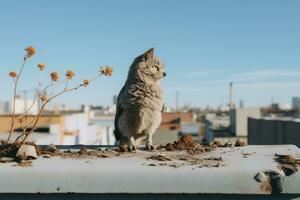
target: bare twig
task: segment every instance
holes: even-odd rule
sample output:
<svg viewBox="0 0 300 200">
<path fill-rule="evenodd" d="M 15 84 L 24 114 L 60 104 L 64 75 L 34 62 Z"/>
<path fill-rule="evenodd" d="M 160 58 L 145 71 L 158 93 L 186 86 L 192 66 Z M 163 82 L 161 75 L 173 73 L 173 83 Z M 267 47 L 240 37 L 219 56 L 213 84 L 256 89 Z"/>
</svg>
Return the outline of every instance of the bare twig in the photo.
<svg viewBox="0 0 300 200">
<path fill-rule="evenodd" d="M 7 141 L 7 143 L 9 143 L 13 132 L 14 131 L 15 123 L 15 118 L 16 120 L 15 113 L 16 96 L 18 82 L 21 74 L 24 68 L 25 64 L 27 60 L 27 56 L 25 56 L 20 70 L 14 82 L 13 99 L 13 108 L 11 121 L 11 125 L 9 135 Z"/>
</svg>

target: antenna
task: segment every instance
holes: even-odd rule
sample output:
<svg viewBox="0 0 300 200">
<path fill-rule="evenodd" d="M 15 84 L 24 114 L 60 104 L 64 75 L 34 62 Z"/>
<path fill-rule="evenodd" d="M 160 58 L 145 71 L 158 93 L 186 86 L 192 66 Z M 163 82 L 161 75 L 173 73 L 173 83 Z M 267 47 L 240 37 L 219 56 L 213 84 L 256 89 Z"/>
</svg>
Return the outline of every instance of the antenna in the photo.
<svg viewBox="0 0 300 200">
<path fill-rule="evenodd" d="M 232 95 L 233 91 L 232 92 L 233 88 L 233 84 L 231 81 L 229 84 L 229 104 L 228 102 L 229 106 L 228 104 L 230 111 L 233 107 L 232 97 L 233 93 Z"/>
</svg>

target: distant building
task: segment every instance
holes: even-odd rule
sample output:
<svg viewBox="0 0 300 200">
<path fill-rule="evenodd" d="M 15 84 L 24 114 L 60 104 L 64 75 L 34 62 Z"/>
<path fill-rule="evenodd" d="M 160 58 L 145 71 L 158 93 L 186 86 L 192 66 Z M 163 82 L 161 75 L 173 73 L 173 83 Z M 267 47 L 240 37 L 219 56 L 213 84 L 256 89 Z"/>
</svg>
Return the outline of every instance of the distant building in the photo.
<svg viewBox="0 0 300 200">
<path fill-rule="evenodd" d="M 286 144 L 292 144 L 296 145 L 300 148 L 300 120 L 295 118 L 287 117 L 282 118 L 264 118 L 258 119 L 248 118 L 248 144 L 257 145 L 265 145 Z"/>
<path fill-rule="evenodd" d="M 279 103 L 272 103 L 271 105 L 271 109 L 274 111 L 276 111 L 280 110 L 280 108 Z"/>
<path fill-rule="evenodd" d="M 293 97 L 292 100 L 292 109 L 299 110 L 300 108 L 300 97 Z"/>
<path fill-rule="evenodd" d="M 261 116 L 261 112 L 260 108 L 235 108 L 237 109 L 232 109 L 230 112 L 230 131 L 236 136 L 247 136 L 248 132 L 247 127 L 248 119 L 249 117 L 254 118 L 260 118 Z"/>
<path fill-rule="evenodd" d="M 292 100 L 292 108 L 295 112 L 295 117 L 298 117 L 299 119 L 300 115 L 300 97 L 293 97 Z"/>
<path fill-rule="evenodd" d="M 180 130 L 181 123 L 184 122 L 191 122 L 195 121 L 195 117 L 193 113 L 187 112 L 188 113 L 180 112 L 167 112 L 162 114 L 162 121 L 160 127 L 160 129 L 167 129 L 176 130 Z"/>
<path fill-rule="evenodd" d="M 214 113 L 207 113 L 205 117 L 205 135 L 204 137 L 207 142 L 209 142 L 213 141 L 215 137 L 226 137 L 230 136 L 230 131 L 229 126 L 230 128 L 230 123 L 229 116 L 226 114 L 218 115 Z"/>
<path fill-rule="evenodd" d="M 191 135 L 198 136 L 200 132 L 200 127 L 198 123 L 194 122 L 182 122 L 181 124 L 180 135 Z"/>
<path fill-rule="evenodd" d="M 32 100 L 21 98 L 20 96 L 16 96 L 18 97 L 15 100 L 15 113 L 18 114 L 24 113 L 26 110 L 26 113 L 30 115 L 31 114 L 37 114 L 38 110 L 38 104 Z M 11 102 L 11 106 L 13 106 L 12 104 Z"/>
<path fill-rule="evenodd" d="M 109 116 L 109 124 L 105 124 L 101 123 L 101 119 L 97 118 L 91 118 L 90 112 L 84 112 L 81 110 L 73 110 L 71 111 L 62 111 L 58 113 L 50 112 L 46 112 L 42 114 L 38 123 L 37 128 L 37 132 L 34 132 L 29 139 L 32 141 L 38 142 L 40 144 L 49 144 L 51 143 L 69 145 L 80 144 L 91 145 L 89 144 L 102 145 L 112 145 L 115 143 L 113 135 L 113 116 Z M 10 130 L 11 114 L 7 114 L 5 115 L 0 115 L 0 139 L 7 138 L 7 134 Z M 35 115 L 26 115 L 26 118 L 29 122 L 35 119 Z M 21 133 L 16 129 L 13 138 L 15 138 Z M 40 130 L 44 130 L 44 133 L 39 134 Z"/>
<path fill-rule="evenodd" d="M 0 114 L 7 114 L 11 112 L 10 105 L 8 101 L 0 101 Z"/>
<path fill-rule="evenodd" d="M 113 132 L 114 128 L 114 115 L 108 115 L 104 114 L 100 115 L 98 114 L 95 118 L 91 120 L 91 123 L 98 127 L 103 131 L 99 132 L 100 134 L 100 139 L 98 144 L 103 145 L 114 145 L 116 142 L 115 137 Z"/>
</svg>

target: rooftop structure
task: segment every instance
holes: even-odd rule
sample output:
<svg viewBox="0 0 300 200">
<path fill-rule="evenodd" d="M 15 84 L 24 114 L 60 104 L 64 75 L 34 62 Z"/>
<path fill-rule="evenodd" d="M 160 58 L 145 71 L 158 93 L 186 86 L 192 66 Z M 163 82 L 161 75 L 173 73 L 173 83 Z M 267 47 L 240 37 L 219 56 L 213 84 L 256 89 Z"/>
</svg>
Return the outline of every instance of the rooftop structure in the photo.
<svg viewBox="0 0 300 200">
<path fill-rule="evenodd" d="M 15 198 L 28 199 L 34 197 L 61 197 L 63 193 L 65 198 L 79 199 L 79 197 L 86 199 L 101 198 L 118 199 L 122 194 L 126 194 L 125 199 L 133 199 L 139 193 L 138 199 L 161 199 L 165 197 L 178 199 L 184 194 L 186 199 L 207 199 L 208 194 L 213 199 L 291 199 L 300 193 L 300 171 L 295 171 L 291 174 L 286 174 L 280 164 L 274 160 L 274 154 L 287 154 L 299 159 L 300 150 L 292 145 L 281 145 L 277 146 L 250 146 L 230 148 L 218 148 L 213 151 L 196 155 L 200 162 L 193 164 L 188 164 L 188 160 L 175 160 L 174 156 L 184 156 L 184 152 L 151 152 L 139 151 L 135 153 L 126 153 L 122 155 L 105 158 L 95 158 L 83 157 L 79 158 L 41 157 L 32 161 L 32 166 L 25 167 L 15 166 L 11 163 L 1 163 L 0 177 L 4 180 L 0 184 L 0 198 L 9 197 L 12 192 Z M 170 158 L 162 161 L 154 159 L 157 154 Z M 64 147 L 59 148 L 70 148 L 77 152 L 76 147 Z M 272 196 L 268 194 L 275 194 L 278 196 Z"/>
<path fill-rule="evenodd" d="M 195 116 L 190 112 L 184 113 L 186 112 L 165 112 L 163 113 L 162 114 L 162 121 L 160 127 L 160 129 L 173 129 L 180 130 L 180 123 L 183 122 L 192 122 L 195 120 Z"/>
<path fill-rule="evenodd" d="M 205 121 L 205 139 L 207 142 L 211 142 L 215 137 L 219 137 L 230 136 L 229 125 L 230 127 L 230 120 L 228 115 L 224 114 L 218 115 L 214 113 L 208 113 L 210 114 L 206 114 Z"/>
<path fill-rule="evenodd" d="M 237 136 L 242 136 L 246 137 L 248 135 L 247 124 L 248 121 L 247 121 L 249 117 L 256 118 L 260 118 L 261 116 L 261 112 L 260 108 L 235 108 L 237 109 L 232 109 L 230 112 L 230 132 Z"/>
<path fill-rule="evenodd" d="M 248 118 L 248 143 L 251 144 L 261 145 L 284 144 L 292 144 L 296 145 L 300 148 L 300 120 L 291 118 L 264 118 L 258 119 Z"/>
<path fill-rule="evenodd" d="M 84 112 L 81 110 L 71 110 L 67 111 L 60 111 L 59 113 L 55 113 L 47 111 L 41 116 L 37 126 L 38 129 L 48 129 L 48 131 L 41 134 L 37 133 L 38 130 L 28 138 L 29 140 L 37 143 L 38 144 L 49 144 L 49 143 L 70 145 L 75 144 L 87 144 L 114 145 L 115 141 L 113 134 L 113 116 L 107 115 L 105 119 L 103 119 L 100 117 L 94 117 L 93 111 Z M 0 115 L 0 139 L 4 140 L 7 138 L 7 134 L 10 129 L 11 114 L 5 115 Z M 27 121 L 31 121 L 36 117 L 33 115 L 26 115 Z M 17 129 L 12 137 L 16 138 L 20 133 Z"/>
</svg>

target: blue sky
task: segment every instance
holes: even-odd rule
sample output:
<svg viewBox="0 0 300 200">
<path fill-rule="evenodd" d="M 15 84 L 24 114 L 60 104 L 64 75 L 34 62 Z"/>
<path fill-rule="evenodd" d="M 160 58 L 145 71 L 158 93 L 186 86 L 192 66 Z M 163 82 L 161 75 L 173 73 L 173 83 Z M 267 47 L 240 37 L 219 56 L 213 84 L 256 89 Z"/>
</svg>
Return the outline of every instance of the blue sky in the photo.
<svg viewBox="0 0 300 200">
<path fill-rule="evenodd" d="M 18 69 L 26 46 L 31 44 L 37 48 L 37 54 L 27 64 L 20 89 L 34 89 L 38 79 L 46 83 L 48 79 L 48 73 L 55 70 L 63 73 L 68 69 L 73 69 L 76 74 L 74 84 L 94 75 L 100 65 L 110 64 L 115 68 L 113 77 L 99 79 L 89 87 L 80 91 L 58 98 L 56 102 L 67 104 L 70 108 L 85 103 L 107 105 L 111 104 L 113 95 L 118 93 L 126 78 L 129 65 L 135 57 L 151 47 L 155 47 L 157 55 L 164 61 L 168 76 L 162 82 L 165 89 L 167 105 L 173 106 L 175 102 L 175 91 L 179 91 L 179 99 L 180 105 L 189 104 L 193 106 L 215 106 L 227 103 L 228 95 L 228 85 L 231 80 L 234 84 L 234 99 L 237 103 L 242 98 L 246 106 L 261 106 L 269 104 L 272 98 L 276 101 L 283 102 L 290 102 L 292 96 L 300 96 L 300 1 L 254 0 L 250 1 L 224 0 L 190 1 L 152 0 L 109 0 L 105 1 L 97 0 L 52 0 L 0 1 L 0 76 L 0 100 L 7 100 L 11 98 L 12 83 L 7 74 L 10 70 Z M 40 62 L 47 64 L 47 71 L 41 75 L 35 66 Z"/>
</svg>

